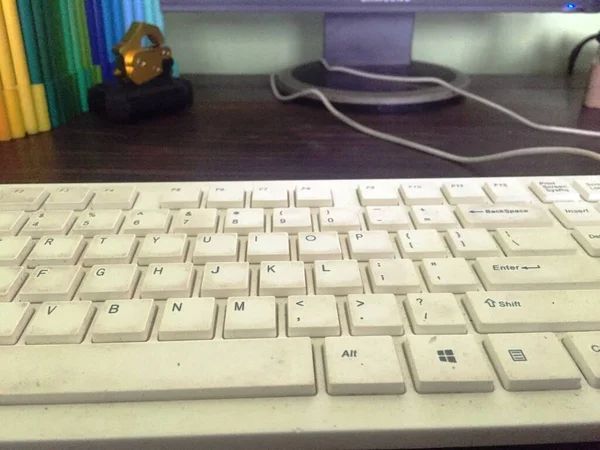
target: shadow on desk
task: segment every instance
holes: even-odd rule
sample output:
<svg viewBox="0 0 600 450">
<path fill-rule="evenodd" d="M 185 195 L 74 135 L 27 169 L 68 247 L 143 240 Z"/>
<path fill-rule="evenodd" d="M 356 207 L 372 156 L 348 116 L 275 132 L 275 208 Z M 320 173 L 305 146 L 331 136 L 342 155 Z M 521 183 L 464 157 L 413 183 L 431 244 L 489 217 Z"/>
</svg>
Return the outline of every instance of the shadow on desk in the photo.
<svg viewBox="0 0 600 450">
<path fill-rule="evenodd" d="M 544 175 L 572 175 L 599 174 L 599 164 L 588 159 L 570 156 L 528 157 L 468 166 L 448 162 L 360 134 L 341 123 L 319 105 L 281 104 L 272 98 L 266 76 L 192 76 L 196 97 L 194 109 L 181 115 L 155 119 L 135 125 L 111 124 L 88 114 L 76 118 L 68 125 L 51 132 L 8 143 L 0 143 L 1 156 L 0 180 L 5 183 L 32 182 L 110 182 L 306 179 L 401 178 Z M 368 126 L 462 155 L 480 155 L 523 147 L 556 145 L 581 147 L 600 152 L 600 139 L 536 132 L 481 105 L 466 101 L 436 109 L 400 114 L 381 115 L 352 113 L 353 118 Z M 475 76 L 470 89 L 517 111 L 530 119 L 544 123 L 600 130 L 600 111 L 582 109 L 583 85 L 582 81 L 568 82 L 559 78 L 514 76 Z"/>
</svg>

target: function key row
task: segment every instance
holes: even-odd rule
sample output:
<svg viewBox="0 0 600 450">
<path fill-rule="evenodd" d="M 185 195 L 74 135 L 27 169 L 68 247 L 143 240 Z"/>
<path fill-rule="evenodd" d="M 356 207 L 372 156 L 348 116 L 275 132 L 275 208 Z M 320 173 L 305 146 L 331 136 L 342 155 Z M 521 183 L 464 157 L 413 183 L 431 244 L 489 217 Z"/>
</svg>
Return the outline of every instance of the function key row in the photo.
<svg viewBox="0 0 600 450">
<path fill-rule="evenodd" d="M 439 186 L 431 182 L 405 182 L 395 186 L 384 182 L 360 183 L 356 191 L 361 206 L 396 206 L 403 202 L 407 205 L 467 204 L 510 203 L 530 203 L 535 201 L 535 197 L 546 203 L 559 202 L 600 201 L 600 179 L 591 178 L 586 180 L 575 180 L 572 184 L 562 180 L 536 180 L 529 184 L 530 191 L 519 180 L 489 181 L 482 184 L 475 181 L 461 180 L 446 182 Z M 271 185 L 255 186 L 251 192 L 247 192 L 242 185 L 228 185 L 211 187 L 205 194 L 198 186 L 168 187 L 159 197 L 159 207 L 168 209 L 199 208 L 206 193 L 205 206 L 209 208 L 243 208 L 248 198 L 250 207 L 259 208 L 314 207 L 334 207 L 334 199 L 331 188 L 321 185 L 298 185 L 291 191 L 284 187 Z M 87 208 L 128 210 L 133 208 L 140 192 L 132 185 L 121 185 L 93 189 L 88 186 L 68 186 L 48 189 L 34 186 L 14 188 L 0 191 L 0 210 L 36 211 L 43 206 L 45 210 L 67 209 L 79 211 Z"/>
</svg>

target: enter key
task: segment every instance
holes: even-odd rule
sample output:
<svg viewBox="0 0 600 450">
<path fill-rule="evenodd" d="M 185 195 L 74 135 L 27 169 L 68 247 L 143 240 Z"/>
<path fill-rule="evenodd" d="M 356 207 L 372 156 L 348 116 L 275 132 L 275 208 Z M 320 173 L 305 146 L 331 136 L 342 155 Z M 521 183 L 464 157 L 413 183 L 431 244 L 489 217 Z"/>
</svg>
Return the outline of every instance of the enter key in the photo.
<svg viewBox="0 0 600 450">
<path fill-rule="evenodd" d="M 513 290 L 557 290 L 600 289 L 600 262 L 592 257 L 575 255 L 577 256 L 534 256 L 512 257 L 491 257 L 477 258 L 474 267 L 486 290 L 508 291 Z"/>
</svg>

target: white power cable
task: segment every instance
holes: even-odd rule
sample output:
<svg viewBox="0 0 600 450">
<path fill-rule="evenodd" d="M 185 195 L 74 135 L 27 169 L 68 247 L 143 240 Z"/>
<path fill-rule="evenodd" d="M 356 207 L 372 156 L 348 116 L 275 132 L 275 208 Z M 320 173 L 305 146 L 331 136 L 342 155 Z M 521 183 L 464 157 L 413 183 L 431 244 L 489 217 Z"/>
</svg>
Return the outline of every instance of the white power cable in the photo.
<svg viewBox="0 0 600 450">
<path fill-rule="evenodd" d="M 310 88 L 288 95 L 282 94 L 278 89 L 274 74 L 270 79 L 271 88 L 275 97 L 281 101 L 290 101 L 304 97 L 315 97 L 320 100 L 329 112 L 341 121 L 358 131 L 376 138 L 407 147 L 417 151 L 454 162 L 465 164 L 487 162 L 522 156 L 560 154 L 567 154 L 586 157 L 600 161 L 600 154 L 593 151 L 574 147 L 537 147 L 516 149 L 483 156 L 462 156 L 451 153 L 397 136 L 375 130 L 359 123 L 344 114 L 335 107 L 321 90 L 314 88 Z M 595 137 L 600 137 L 600 132 L 539 124 L 524 117 L 515 112 L 482 97 L 451 85 L 442 79 L 430 77 L 402 77 L 374 74 L 344 67 L 330 66 L 326 61 L 322 60 L 324 67 L 331 71 L 342 72 L 365 78 L 410 83 L 420 83 L 437 84 L 483 104 L 493 109 L 503 113 L 532 128 L 542 131 L 571 134 Z"/>
</svg>

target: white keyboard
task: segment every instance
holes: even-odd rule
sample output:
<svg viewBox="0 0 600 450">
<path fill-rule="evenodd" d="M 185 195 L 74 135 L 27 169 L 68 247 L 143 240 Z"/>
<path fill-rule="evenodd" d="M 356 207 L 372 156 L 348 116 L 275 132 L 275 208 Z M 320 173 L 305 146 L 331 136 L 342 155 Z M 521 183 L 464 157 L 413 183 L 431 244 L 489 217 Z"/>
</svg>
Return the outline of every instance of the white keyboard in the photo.
<svg viewBox="0 0 600 450">
<path fill-rule="evenodd" d="M 0 448 L 55 448 L 93 444 L 95 448 L 177 448 L 394 448 L 600 441 L 600 179 L 596 177 L 225 183 L 160 183 L 109 185 L 0 185 Z"/>
</svg>

